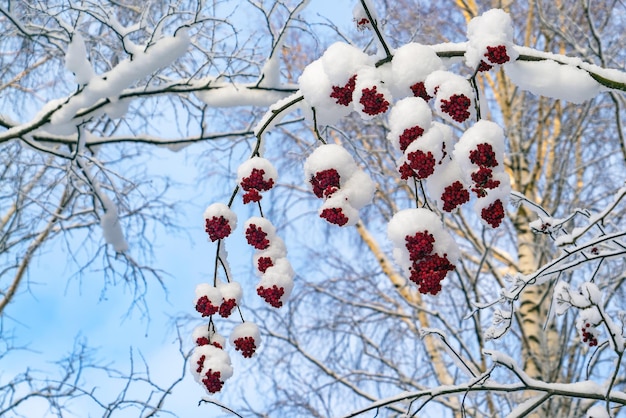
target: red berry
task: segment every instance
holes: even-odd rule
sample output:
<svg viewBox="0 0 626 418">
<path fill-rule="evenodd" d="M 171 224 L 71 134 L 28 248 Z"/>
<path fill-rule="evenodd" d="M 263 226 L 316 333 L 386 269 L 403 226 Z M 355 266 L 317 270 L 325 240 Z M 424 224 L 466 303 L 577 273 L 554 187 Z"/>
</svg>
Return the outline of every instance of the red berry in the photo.
<svg viewBox="0 0 626 418">
<path fill-rule="evenodd" d="M 258 261 L 257 262 L 257 266 L 258 270 L 262 273 L 265 273 L 268 268 L 273 266 L 274 265 L 272 259 L 269 257 L 259 257 Z"/>
<path fill-rule="evenodd" d="M 309 181 L 313 187 L 313 192 L 318 198 L 327 197 L 336 191 L 340 186 L 340 176 L 336 169 L 332 168 L 331 169 L 323 170 L 316 173 Z"/>
<path fill-rule="evenodd" d="M 208 338 L 206 337 L 200 337 L 196 339 L 196 343 L 198 346 L 202 346 L 210 344 L 210 342 Z"/>
<path fill-rule="evenodd" d="M 254 337 L 248 336 L 244 337 L 238 338 L 234 340 L 235 349 L 241 352 L 243 357 L 248 358 L 252 357 L 255 352 L 256 348 Z"/>
<path fill-rule="evenodd" d="M 426 153 L 420 150 L 416 150 L 418 151 L 411 152 L 407 155 L 407 159 L 410 167 L 412 169 L 416 172 L 418 179 L 424 179 L 433 174 L 436 163 L 435 159 L 430 151 Z"/>
<path fill-rule="evenodd" d="M 417 177 L 417 172 L 416 174 L 406 161 L 398 169 L 402 179 L 407 180 L 411 177 Z"/>
<path fill-rule="evenodd" d="M 483 197 L 487 195 L 486 189 L 493 189 L 497 188 L 500 184 L 500 180 L 493 180 L 492 175 L 492 170 L 488 168 L 481 166 L 479 170 L 471 174 L 471 178 L 475 183 L 475 187 L 472 188 L 472 191 L 474 191 L 478 197 Z"/>
<path fill-rule="evenodd" d="M 471 104 L 471 100 L 466 96 L 462 94 L 455 94 L 450 97 L 449 100 L 441 99 L 441 111 L 449 115 L 454 120 L 460 123 L 464 122 L 466 120 L 470 117 L 470 113 L 468 110 Z"/>
<path fill-rule="evenodd" d="M 336 103 L 344 106 L 348 106 L 353 100 L 353 93 L 355 89 L 356 75 L 353 75 L 349 80 L 346 85 L 342 87 L 336 86 L 332 86 L 332 92 L 329 97 L 336 99 Z"/>
<path fill-rule="evenodd" d="M 362 89 L 362 96 L 360 100 L 361 105 L 363 105 L 363 112 L 369 115 L 375 115 L 386 112 L 390 105 L 382 93 L 377 92 L 377 86 L 373 86 L 371 89 L 369 88 Z"/>
<path fill-rule="evenodd" d="M 211 303 L 207 296 L 203 296 L 198 299 L 195 310 L 202 314 L 202 317 L 210 316 L 218 312 L 219 308 L 211 304 Z"/>
<path fill-rule="evenodd" d="M 427 231 L 422 232 L 417 232 L 414 236 L 405 235 L 406 247 L 409 252 L 411 262 L 412 261 L 416 261 L 423 258 L 432 252 L 433 248 L 433 244 L 435 240 L 432 234 Z"/>
<path fill-rule="evenodd" d="M 243 194 L 243 204 L 247 204 L 251 202 L 259 202 L 262 198 L 262 197 L 259 192 L 255 189 L 252 189 Z"/>
<path fill-rule="evenodd" d="M 275 183 L 273 179 L 264 180 L 265 170 L 261 169 L 253 168 L 249 176 L 242 179 L 240 184 L 243 190 L 247 192 L 243 197 L 244 204 L 251 202 L 259 202 L 262 198 L 258 191 L 267 191 L 271 189 Z"/>
<path fill-rule="evenodd" d="M 215 216 L 210 219 L 206 219 L 205 226 L 205 230 L 209 235 L 211 241 L 213 242 L 217 240 L 222 239 L 228 236 L 231 232 L 231 228 L 229 224 L 227 219 L 222 216 L 218 217 Z"/>
<path fill-rule="evenodd" d="M 490 225 L 494 228 L 498 227 L 502 221 L 504 217 L 504 211 L 502 203 L 499 199 L 487 207 L 482 209 L 481 213 L 481 217 Z"/>
<path fill-rule="evenodd" d="M 487 46 L 487 51 L 484 55 L 491 63 L 496 64 L 503 64 L 511 60 L 507 53 L 506 48 L 503 44 L 498 46 L 494 47 Z"/>
<path fill-rule="evenodd" d="M 423 99 L 428 102 L 428 101 L 433 98 L 427 93 L 424 82 L 420 82 L 413 84 L 410 88 L 412 91 L 414 96 L 416 97 L 420 97 Z"/>
<path fill-rule="evenodd" d="M 268 303 L 272 306 L 279 309 L 282 305 L 282 301 L 280 299 L 284 294 L 284 288 L 282 287 L 278 288 L 275 284 L 270 288 L 265 288 L 262 286 L 257 287 L 257 294 L 261 297 Z"/>
<path fill-rule="evenodd" d="M 212 369 L 209 369 L 202 380 L 202 382 L 209 393 L 215 393 L 220 391 L 224 383 L 221 380 L 221 372 L 219 371 L 213 372 Z"/>
<path fill-rule="evenodd" d="M 436 254 L 426 256 L 410 268 L 410 279 L 414 282 L 419 285 L 419 292 L 423 294 L 430 294 L 435 295 L 441 290 L 441 286 L 440 282 L 444 279 L 448 272 L 453 270 L 456 268 L 448 261 L 446 254 L 442 257 Z"/>
<path fill-rule="evenodd" d="M 482 143 L 477 145 L 476 149 L 471 151 L 469 157 L 471 162 L 481 167 L 496 167 L 498 164 L 495 153 L 492 146 L 487 143 Z"/>
<path fill-rule="evenodd" d="M 270 240 L 266 239 L 267 235 L 262 229 L 254 224 L 250 224 L 247 229 L 245 233 L 247 241 L 250 245 L 259 250 L 263 250 L 269 247 L 269 241 Z"/>
<path fill-rule="evenodd" d="M 345 216 L 341 208 L 326 208 L 320 213 L 320 217 L 326 219 L 327 222 L 341 226 L 345 225 L 349 220 L 349 218 Z"/>
<path fill-rule="evenodd" d="M 481 60 L 477 69 L 478 72 L 486 72 L 492 69 L 493 67 L 494 66 L 490 65 L 484 61 L 482 60 Z"/>
<path fill-rule="evenodd" d="M 401 151 L 405 151 L 411 143 L 424 134 L 424 129 L 419 126 L 415 126 L 404 130 L 400 137 L 399 142 Z"/>
<path fill-rule="evenodd" d="M 225 318 L 229 317 L 232 312 L 232 311 L 236 306 L 236 300 L 234 299 L 229 299 L 227 300 L 223 300 L 223 301 L 219 308 L 219 312 L 220 316 Z"/>
<path fill-rule="evenodd" d="M 443 211 L 450 212 L 457 207 L 465 203 L 470 200 L 470 195 L 463 185 L 460 181 L 456 181 L 448 186 L 444 188 L 444 191 L 441 196 L 441 200 L 444 202 Z"/>
<path fill-rule="evenodd" d="M 196 370 L 197 373 L 201 373 L 206 357 L 205 355 L 201 355 L 197 362 L 197 366 L 198 366 Z"/>
</svg>

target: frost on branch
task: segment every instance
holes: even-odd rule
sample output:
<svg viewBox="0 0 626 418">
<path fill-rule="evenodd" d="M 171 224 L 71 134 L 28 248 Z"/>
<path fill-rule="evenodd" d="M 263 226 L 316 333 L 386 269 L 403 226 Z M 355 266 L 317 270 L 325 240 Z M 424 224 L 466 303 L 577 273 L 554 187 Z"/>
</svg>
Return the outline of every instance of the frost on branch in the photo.
<svg viewBox="0 0 626 418">
<path fill-rule="evenodd" d="M 106 243 L 112 245 L 116 252 L 124 252 L 128 250 L 128 244 L 124 236 L 118 214 L 117 208 L 113 202 L 109 198 L 104 195 L 101 195 L 101 199 L 104 205 L 105 213 L 101 216 L 100 223 L 103 233 L 104 238 Z"/>
</svg>

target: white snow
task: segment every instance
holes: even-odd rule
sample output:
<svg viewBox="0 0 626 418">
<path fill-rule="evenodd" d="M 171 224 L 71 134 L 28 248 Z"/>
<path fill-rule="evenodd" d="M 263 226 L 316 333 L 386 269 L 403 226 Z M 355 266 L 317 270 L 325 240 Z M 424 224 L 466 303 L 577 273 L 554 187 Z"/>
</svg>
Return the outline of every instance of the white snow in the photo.
<svg viewBox="0 0 626 418">
<path fill-rule="evenodd" d="M 240 324 L 234 328 L 230 335 L 229 340 L 232 345 L 234 345 L 234 341 L 240 338 L 251 337 L 254 339 L 256 347 L 260 347 L 259 346 L 261 342 L 261 337 L 259 329 L 257 325 L 252 322 L 247 321 L 241 324 Z"/>
<path fill-rule="evenodd" d="M 217 286 L 221 294 L 224 301 L 228 301 L 229 300 L 234 299 L 238 306 L 243 294 L 242 286 L 237 282 L 233 281 L 225 283 L 219 280 L 217 282 Z"/>
<path fill-rule="evenodd" d="M 87 53 L 83 36 L 78 32 L 73 32 L 71 41 L 68 46 L 65 57 L 65 67 L 74 74 L 76 83 L 80 85 L 87 84 L 94 76 L 94 71 L 87 57 Z"/>
<path fill-rule="evenodd" d="M 104 238 L 106 243 L 112 245 L 116 252 L 124 252 L 128 250 L 128 244 L 125 238 L 118 215 L 117 207 L 109 198 L 104 195 L 101 195 L 101 199 L 104 206 L 105 212 L 101 217 L 100 221 L 100 225 L 102 229 Z"/>
<path fill-rule="evenodd" d="M 316 60 L 306 67 L 299 79 L 299 87 L 304 99 L 308 106 L 315 109 L 316 122 L 321 125 L 331 125 L 336 123 L 342 118 L 347 115 L 353 110 L 351 106 L 345 106 L 337 103 L 335 98 L 330 97 L 333 91 L 331 82 L 326 74 L 321 60 Z"/>
<path fill-rule="evenodd" d="M 237 172 L 237 182 L 241 183 L 244 178 L 249 177 L 253 170 L 253 169 L 264 170 L 263 179 L 267 181 L 271 179 L 276 183 L 278 176 L 277 171 L 270 161 L 266 159 L 261 157 L 255 156 L 245 161 L 238 167 Z"/>
<path fill-rule="evenodd" d="M 418 126 L 425 131 L 429 130 L 432 123 L 432 112 L 429 106 L 422 98 L 414 97 L 408 97 L 398 101 L 391 109 L 388 118 L 390 131 L 386 137 L 396 149 L 400 150 L 400 146 L 399 139 L 406 129 Z"/>
<path fill-rule="evenodd" d="M 212 343 L 214 342 L 218 344 L 223 348 L 226 346 L 226 341 L 224 337 L 213 330 L 210 329 L 210 325 L 208 323 L 195 327 L 192 333 L 192 340 L 195 346 L 198 339 L 204 337 L 208 339 Z"/>
<path fill-rule="evenodd" d="M 322 68 L 331 84 L 337 86 L 344 86 L 357 71 L 368 64 L 370 57 L 359 49 L 353 46 L 343 42 L 337 42 L 328 47 L 321 58 Z"/>
<path fill-rule="evenodd" d="M 593 98 L 601 92 L 602 86 L 595 81 L 587 72 L 571 65 L 563 65 L 551 60 L 541 61 L 517 61 L 503 66 L 507 75 L 513 83 L 523 90 L 528 91 L 538 96 L 543 96 L 578 103 L 582 103 Z"/>
<path fill-rule="evenodd" d="M 390 86 L 390 90 L 393 97 L 398 98 L 413 96 L 413 93 L 410 87 L 419 82 L 423 82 L 430 73 L 439 70 L 444 70 L 444 66 L 442 61 L 431 47 L 415 43 L 408 43 L 395 50 L 391 65 L 391 80 L 385 80 Z"/>
<path fill-rule="evenodd" d="M 222 217 L 227 220 L 232 232 L 236 229 L 237 223 L 237 215 L 225 204 L 218 202 L 210 205 L 206 208 L 203 214 L 203 218 L 206 220 L 214 217 L 218 218 Z"/>
<path fill-rule="evenodd" d="M 202 283 L 197 285 L 195 291 L 195 295 L 194 306 L 197 304 L 198 300 L 204 296 L 208 297 L 207 298 L 213 306 L 218 307 L 222 304 L 223 299 L 222 294 L 218 288 L 210 284 L 206 283 Z"/>
<path fill-rule="evenodd" d="M 600 404 L 590 407 L 585 416 L 585 418 L 610 418 L 610 416 L 606 408 L 606 404 Z"/>
<path fill-rule="evenodd" d="M 390 106 L 393 100 L 391 93 L 383 81 L 384 77 L 380 72 L 384 70 L 380 70 L 374 67 L 362 67 L 357 73 L 356 83 L 352 103 L 354 109 L 360 116 L 364 120 L 369 120 L 384 112 L 373 115 L 365 112 L 365 108 L 361 100 L 365 89 L 376 89 L 376 94 L 381 94 L 384 96 L 380 99 L 382 102 L 386 101 Z"/>
<path fill-rule="evenodd" d="M 209 369 L 215 372 L 220 372 L 220 380 L 225 381 L 232 376 L 233 370 L 230 357 L 227 352 L 212 345 L 205 345 L 195 347 L 189 360 L 190 370 L 196 381 L 201 384 L 205 374 Z M 204 363 L 203 361 L 200 368 L 198 363 L 199 363 L 202 356 L 205 356 Z"/>
<path fill-rule="evenodd" d="M 468 80 L 461 76 L 448 71 L 435 71 L 428 76 L 425 81 L 425 87 L 428 94 L 435 97 L 435 109 L 438 115 L 450 123 L 458 123 L 442 110 L 443 100 L 449 101 L 452 96 L 457 95 L 463 95 L 470 99 L 471 103 L 467 110 L 470 113 L 468 119 L 475 119 L 475 110 L 474 106 L 475 100 L 475 96 L 471 85 Z"/>
<path fill-rule="evenodd" d="M 340 185 L 342 185 L 359 169 L 350 153 L 341 146 L 336 144 L 325 144 L 316 148 L 307 159 L 304 164 L 304 168 L 305 180 L 308 184 L 310 180 L 316 173 L 330 169 L 335 169 L 338 173 L 340 177 Z"/>
</svg>

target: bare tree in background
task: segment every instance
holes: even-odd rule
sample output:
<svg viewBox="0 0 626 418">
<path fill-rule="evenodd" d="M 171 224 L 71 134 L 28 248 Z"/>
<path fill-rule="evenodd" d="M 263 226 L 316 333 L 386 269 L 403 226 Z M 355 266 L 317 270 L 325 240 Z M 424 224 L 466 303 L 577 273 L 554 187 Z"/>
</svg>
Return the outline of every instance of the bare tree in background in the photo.
<svg viewBox="0 0 626 418">
<path fill-rule="evenodd" d="M 345 145 L 378 184 L 375 199 L 355 228 L 311 227 L 316 205 L 301 175 L 301 164 L 316 146 L 316 134 L 299 113 L 291 114 L 266 134 L 265 154 L 281 171 L 281 183 L 263 210 L 282 232 L 298 272 L 295 294 L 285 308 L 252 311 L 268 336 L 258 369 L 272 380 L 259 388 L 267 402 L 262 405 L 233 404 L 235 410 L 274 416 L 332 416 L 376 410 L 383 415 L 512 416 L 581 416 L 598 400 L 616 417 L 625 401 L 621 351 L 614 341 L 591 351 L 579 341 L 575 308 L 555 318 L 553 302 L 557 282 L 567 282 L 574 288 L 591 279 L 606 295 L 597 308 L 617 323 L 623 300 L 624 261 L 623 190 L 626 148 L 622 130 L 624 80 L 603 80 L 608 91 L 580 105 L 535 96 L 518 88 L 500 69 L 475 77 L 487 118 L 504 125 L 507 138 L 507 168 L 518 205 L 509 209 L 509 219 L 496 231 L 485 230 L 469 210 L 442 217 L 462 249 L 461 262 L 445 282 L 445 292 L 435 297 L 423 296 L 393 263 L 385 234 L 386 222 L 400 209 L 415 205 L 417 191 L 398 178 L 395 152 L 386 140 L 388 126 L 383 117 L 366 122 L 352 116 L 321 132 L 326 141 Z M 225 2 L 181 1 L 170 4 L 135 2 L 65 2 L 8 1 L 0 6 L 0 63 L 0 160 L 0 314 L 5 315 L 24 287 L 30 262 L 48 245 L 63 245 L 78 269 L 103 268 L 104 286 L 128 284 L 133 305 L 148 310 L 142 300 L 148 286 L 168 286 L 150 260 L 151 238 L 146 232 L 156 222 L 175 229 L 168 179 L 149 178 L 144 168 L 153 147 L 193 148 L 214 175 L 211 181 L 232 182 L 234 169 L 256 145 L 254 128 L 272 103 L 298 92 L 298 74 L 333 41 L 347 41 L 372 54 L 378 37 L 373 31 L 345 32 L 331 22 L 307 13 L 305 2 Z M 464 41 L 467 21 L 492 7 L 504 8 L 513 18 L 518 45 L 578 58 L 599 68 L 623 68 L 623 5 L 619 2 L 598 6 L 574 0 L 554 2 L 451 1 L 434 6 L 405 1 L 375 3 L 381 35 L 392 49 L 410 41 L 430 44 Z M 87 397 L 104 416 L 114 416 L 130 403 L 144 416 L 159 414 L 172 387 L 153 386 L 148 370 L 126 373 L 99 368 L 129 382 L 116 401 L 104 401 L 86 385 L 83 370 L 98 366 L 80 344 L 71 352 L 57 380 L 40 379 L 28 371 L 0 389 L 0 413 L 18 413 L 30 399 L 45 398 L 59 415 L 71 409 L 74 398 Z M 597 393 L 566 386 L 591 379 L 603 383 L 609 382 Z M 565 253 L 553 243 L 565 230 L 574 234 L 572 246 Z M 589 243 L 576 246 L 576 232 L 601 231 Z M 528 225 L 540 217 L 554 221 L 539 231 Z M 133 397 L 135 385 L 148 392 L 142 399 Z M 2 332 L 5 353 L 15 349 Z M 457 138 L 467 126 L 454 126 Z M 255 30 L 242 31 L 243 22 Z"/>
</svg>

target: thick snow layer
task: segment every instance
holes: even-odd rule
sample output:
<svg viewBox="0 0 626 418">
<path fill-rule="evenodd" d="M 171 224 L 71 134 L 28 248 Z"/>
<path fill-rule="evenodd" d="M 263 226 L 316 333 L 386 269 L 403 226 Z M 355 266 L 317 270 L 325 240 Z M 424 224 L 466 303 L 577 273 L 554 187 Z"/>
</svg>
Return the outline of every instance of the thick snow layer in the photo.
<svg viewBox="0 0 626 418">
<path fill-rule="evenodd" d="M 504 65 L 505 72 L 512 82 L 523 90 L 528 91 L 538 96 L 544 96 L 576 103 L 582 103 L 593 98 L 601 92 L 602 86 L 595 81 L 587 72 L 572 65 L 563 65 L 551 60 L 541 61 L 518 61 L 510 63 Z"/>
<path fill-rule="evenodd" d="M 587 412 L 584 418 L 610 418 L 610 416 L 606 408 L 606 404 L 599 404 L 591 407 Z"/>
<path fill-rule="evenodd" d="M 67 103 L 52 116 L 52 124 L 63 124 L 70 121 L 78 110 L 91 106 L 101 99 L 109 97 L 118 97 L 125 89 L 130 87 L 138 81 L 148 76 L 160 68 L 168 66 L 188 50 L 190 40 L 185 30 L 179 30 L 176 35 L 159 39 L 144 51 L 136 53 L 132 57 L 121 62 L 108 72 L 92 78 L 80 93 L 71 97 Z M 79 60 L 70 54 L 71 62 L 74 63 Z"/>
<path fill-rule="evenodd" d="M 435 174 L 430 176 L 426 180 L 426 188 L 431 199 L 434 200 L 439 210 L 443 210 L 444 203 L 441 197 L 447 187 L 458 181 L 463 185 L 465 189 L 468 189 L 459 166 L 455 161 L 444 159 L 444 162 L 440 165 L 437 164 Z M 458 207 L 453 210 L 453 212 L 457 212 Z"/>
<path fill-rule="evenodd" d="M 366 65 L 370 61 L 370 57 L 359 49 L 344 42 L 337 42 L 328 47 L 328 48 L 321 57 L 322 67 L 331 84 L 337 86 L 344 86 L 352 76 L 356 74 L 358 70 Z"/>
<path fill-rule="evenodd" d="M 245 223 L 243 229 L 245 233 L 251 225 L 255 225 L 267 234 L 266 238 L 270 243 L 270 247 L 276 238 L 277 238 L 275 226 L 267 219 L 262 217 L 250 217 Z"/>
<path fill-rule="evenodd" d="M 492 121 L 482 120 L 477 122 L 471 127 L 466 130 L 454 147 L 454 158 L 461 167 L 462 171 L 466 173 L 467 177 L 467 182 L 471 184 L 471 178 L 468 176 L 479 167 L 470 161 L 470 152 L 477 150 L 478 145 L 483 144 L 488 144 L 491 146 L 500 169 L 503 169 L 504 149 L 504 133 L 501 127 Z"/>
<path fill-rule="evenodd" d="M 335 144 L 325 144 L 316 148 L 307 159 L 304 165 L 305 181 L 308 183 L 311 178 L 318 172 L 330 169 L 335 169 L 338 173 L 340 177 L 340 185 L 342 186 L 358 169 L 353 157 L 342 146 Z"/>
<path fill-rule="evenodd" d="M 475 119 L 475 96 L 471 85 L 469 81 L 460 75 L 447 71 L 435 71 L 428 76 L 425 81 L 425 87 L 428 94 L 435 97 L 435 109 L 438 115 L 451 123 L 456 122 L 449 114 L 443 111 L 442 107 L 445 101 L 450 101 L 455 96 L 464 96 L 470 99 L 470 104 L 466 111 L 469 113 L 468 119 Z"/>
<path fill-rule="evenodd" d="M 358 210 L 371 203 L 376 189 L 376 185 L 367 173 L 359 169 L 348 179 L 342 187 L 342 190 L 345 194 L 350 205 L 354 208 Z"/>
<path fill-rule="evenodd" d="M 72 33 L 72 39 L 66 52 L 65 59 L 65 67 L 74 74 L 76 83 L 80 85 L 87 84 L 94 76 L 94 71 L 88 59 L 85 45 L 83 37 L 77 32 Z"/>
<path fill-rule="evenodd" d="M 399 98 L 413 96 L 413 93 L 410 87 L 419 82 L 423 82 L 429 74 L 435 71 L 444 69 L 443 63 L 434 50 L 428 46 L 423 45 L 416 43 L 409 43 L 402 46 L 395 51 L 391 64 L 391 80 L 386 80 L 390 86 L 391 93 L 394 97 Z"/>
<path fill-rule="evenodd" d="M 235 327 L 231 333 L 229 339 L 231 344 L 234 345 L 234 341 L 240 338 L 251 337 L 254 339 L 256 347 L 260 346 L 261 340 L 261 335 L 258 327 L 255 323 L 247 321 Z"/>
<path fill-rule="evenodd" d="M 354 110 L 360 115 L 362 119 L 367 120 L 371 119 L 387 110 L 393 99 L 391 94 L 385 83 L 381 80 L 384 78 L 380 70 L 374 67 L 363 67 L 357 72 L 356 83 L 352 102 Z M 387 109 L 384 110 L 384 105 L 377 106 L 382 110 L 374 114 L 369 113 L 366 106 L 362 101 L 365 92 L 373 90 L 374 88 L 377 95 L 381 95 L 383 96 L 376 100 L 381 103 L 387 103 Z"/>
<path fill-rule="evenodd" d="M 219 280 L 217 282 L 217 286 L 221 294 L 224 301 L 234 299 L 238 305 L 243 295 L 242 286 L 237 282 L 234 281 L 225 283 Z"/>
<path fill-rule="evenodd" d="M 315 109 L 316 122 L 322 125 L 331 125 L 336 123 L 342 118 L 347 115 L 353 110 L 351 106 L 346 106 L 337 103 L 336 99 L 332 98 L 333 86 L 324 70 L 323 64 L 321 60 L 316 60 L 307 66 L 298 80 L 300 91 L 303 95 L 304 99 L 308 106 Z"/>
<path fill-rule="evenodd" d="M 195 96 L 206 104 L 212 107 L 231 107 L 250 106 L 267 107 L 271 105 L 284 97 L 286 93 L 268 88 L 259 88 L 254 84 L 215 83 L 211 83 L 206 89 L 194 92 Z M 195 83 L 205 85 L 209 81 L 205 79 Z"/>
<path fill-rule="evenodd" d="M 317 211 L 321 215 L 325 209 L 341 209 L 342 214 L 349 220 L 341 227 L 354 226 L 360 219 L 358 210 L 351 203 L 345 190 L 340 189 L 327 198 Z"/>
</svg>

